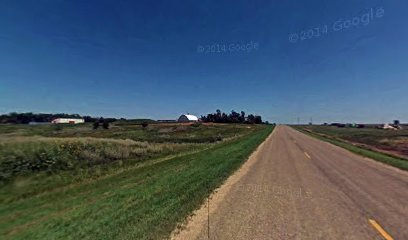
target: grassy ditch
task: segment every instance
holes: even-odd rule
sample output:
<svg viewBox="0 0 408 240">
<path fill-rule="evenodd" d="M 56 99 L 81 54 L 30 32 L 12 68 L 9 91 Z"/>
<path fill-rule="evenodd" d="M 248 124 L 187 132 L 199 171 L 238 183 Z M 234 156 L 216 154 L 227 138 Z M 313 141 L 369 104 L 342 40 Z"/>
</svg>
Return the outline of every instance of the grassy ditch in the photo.
<svg viewBox="0 0 408 240">
<path fill-rule="evenodd" d="M 306 131 L 303 127 L 299 126 L 292 126 L 293 128 L 298 130 L 304 133 L 316 138 L 330 143 L 348 150 L 352 152 L 368 158 L 374 159 L 375 160 L 398 168 L 404 170 L 408 170 L 408 160 L 394 156 L 387 154 L 374 151 L 370 149 L 366 149 L 360 146 L 356 146 L 350 143 L 337 138 L 327 136 L 310 131 Z"/>
<path fill-rule="evenodd" d="M 14 177 L 21 175 L 28 175 L 32 173 L 43 172 L 57 172 L 61 170 L 69 170 L 92 167 L 96 165 L 111 163 L 118 160 L 123 161 L 139 159 L 144 157 L 155 156 L 159 154 L 169 154 L 190 148 L 190 144 L 158 143 L 139 142 L 127 139 L 128 140 L 94 138 L 56 138 L 34 137 L 18 137 L 5 140 L 0 140 L 0 181 L 6 181 Z"/>
<path fill-rule="evenodd" d="M 199 151 L 210 147 L 215 144 L 165 143 L 157 143 L 139 142 L 127 139 L 128 140 L 96 138 L 56 138 L 34 137 L 16 137 L 4 141 L 0 140 L 0 203 L 6 203 L 47 191 L 88 180 L 90 180 L 142 165 L 150 164 L 177 155 Z"/>
<path fill-rule="evenodd" d="M 69 188 L 55 189 L 4 204 L 0 206 L 0 233 L 3 239 L 55 239 L 59 238 L 68 239 L 156 239 L 168 237 L 172 230 L 199 206 L 209 193 L 217 187 L 235 170 L 241 165 L 256 148 L 271 132 L 273 128 L 269 126 L 265 126 L 254 131 L 247 135 L 232 140 L 215 144 L 211 148 L 142 167 L 133 168 L 90 181 L 81 182 Z"/>
</svg>

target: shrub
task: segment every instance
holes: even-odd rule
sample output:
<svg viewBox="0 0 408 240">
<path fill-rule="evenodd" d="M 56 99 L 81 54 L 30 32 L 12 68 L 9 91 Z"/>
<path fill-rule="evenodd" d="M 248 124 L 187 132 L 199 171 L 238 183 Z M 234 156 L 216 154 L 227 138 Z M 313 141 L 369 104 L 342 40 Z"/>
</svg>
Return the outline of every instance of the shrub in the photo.
<svg viewBox="0 0 408 240">
<path fill-rule="evenodd" d="M 201 125 L 201 123 L 199 122 L 195 122 L 190 125 L 193 127 L 200 127 Z"/>
<path fill-rule="evenodd" d="M 51 172 L 70 169 L 87 167 L 116 161 L 129 159 L 136 160 L 142 157 L 147 157 L 164 152 L 168 153 L 177 151 L 181 149 L 188 148 L 188 144 L 153 143 L 139 142 L 131 140 L 127 140 L 96 138 L 56 138 L 34 137 L 22 137 L 0 142 L 0 181 L 6 180 L 14 176 L 24 174 L 35 172 L 42 172 L 46 171 Z"/>
<path fill-rule="evenodd" d="M 216 138 L 214 139 L 217 141 L 222 141 L 223 140 L 222 135 L 218 134 Z"/>
<path fill-rule="evenodd" d="M 61 131 L 63 129 L 61 125 L 59 124 L 55 124 L 53 127 L 54 131 Z"/>
</svg>

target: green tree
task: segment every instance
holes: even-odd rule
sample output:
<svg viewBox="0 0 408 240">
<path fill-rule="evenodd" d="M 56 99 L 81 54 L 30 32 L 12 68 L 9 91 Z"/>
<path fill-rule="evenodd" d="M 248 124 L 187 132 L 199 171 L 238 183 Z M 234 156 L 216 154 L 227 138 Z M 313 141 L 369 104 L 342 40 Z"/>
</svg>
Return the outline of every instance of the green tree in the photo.
<svg viewBox="0 0 408 240">
<path fill-rule="evenodd" d="M 145 122 L 141 122 L 143 123 L 141 124 L 144 129 L 148 126 L 148 122 L 144 121 Z"/>
<path fill-rule="evenodd" d="M 109 129 L 109 122 L 108 121 L 104 121 L 103 124 L 103 128 L 105 129 Z"/>
</svg>

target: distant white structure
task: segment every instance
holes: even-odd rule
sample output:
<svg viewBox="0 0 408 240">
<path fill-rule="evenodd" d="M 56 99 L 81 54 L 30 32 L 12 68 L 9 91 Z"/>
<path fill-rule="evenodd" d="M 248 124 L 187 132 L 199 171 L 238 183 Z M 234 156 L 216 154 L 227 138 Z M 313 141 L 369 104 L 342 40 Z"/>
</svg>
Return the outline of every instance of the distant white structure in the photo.
<svg viewBox="0 0 408 240">
<path fill-rule="evenodd" d="M 389 124 L 384 124 L 380 127 L 383 129 L 398 130 L 397 128 Z"/>
<path fill-rule="evenodd" d="M 56 124 L 66 123 L 71 124 L 75 124 L 84 123 L 84 119 L 80 119 L 68 118 L 57 118 L 53 120 L 52 119 L 51 123 Z"/>
<path fill-rule="evenodd" d="M 178 122 L 194 122 L 198 121 L 198 117 L 193 115 L 188 114 L 184 114 L 182 115 L 178 118 Z"/>
</svg>

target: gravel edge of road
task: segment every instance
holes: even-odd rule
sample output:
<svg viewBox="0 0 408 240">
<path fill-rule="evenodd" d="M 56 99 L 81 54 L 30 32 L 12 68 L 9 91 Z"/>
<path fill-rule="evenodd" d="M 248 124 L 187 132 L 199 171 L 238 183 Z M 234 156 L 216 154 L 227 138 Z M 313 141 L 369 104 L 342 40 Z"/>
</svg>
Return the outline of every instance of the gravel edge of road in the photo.
<svg viewBox="0 0 408 240">
<path fill-rule="evenodd" d="M 170 238 L 173 240 L 187 240 L 196 239 L 203 230 L 208 226 L 208 222 L 209 216 L 217 211 L 219 204 L 224 200 L 225 196 L 229 193 L 231 189 L 251 168 L 258 159 L 258 155 L 264 147 L 266 143 L 270 141 L 276 129 L 276 126 L 271 134 L 264 140 L 248 158 L 241 167 L 232 174 L 227 179 L 220 187 L 216 189 L 210 194 L 209 198 L 205 199 L 199 209 L 195 210 L 192 215 L 188 217 L 186 223 L 179 227 L 178 227 L 171 233 Z M 208 202 L 210 206 L 208 210 Z"/>
</svg>

